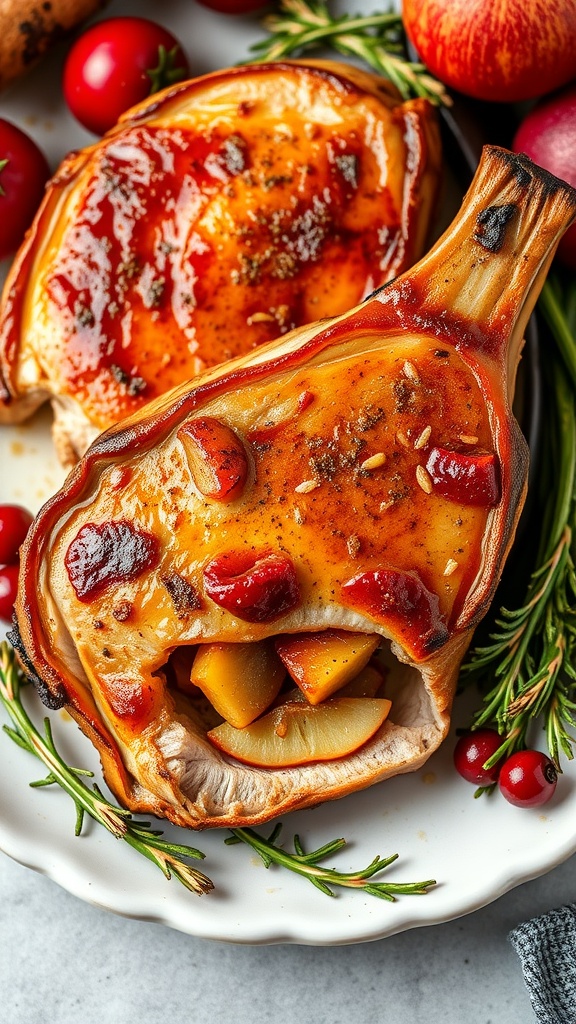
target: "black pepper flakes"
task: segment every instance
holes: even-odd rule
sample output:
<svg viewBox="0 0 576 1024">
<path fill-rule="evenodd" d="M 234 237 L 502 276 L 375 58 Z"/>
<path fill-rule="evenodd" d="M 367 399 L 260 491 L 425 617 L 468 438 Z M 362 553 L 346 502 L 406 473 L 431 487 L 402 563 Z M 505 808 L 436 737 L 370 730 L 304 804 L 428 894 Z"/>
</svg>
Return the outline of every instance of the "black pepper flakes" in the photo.
<svg viewBox="0 0 576 1024">
<path fill-rule="evenodd" d="M 161 580 L 173 601 L 176 613 L 179 618 L 186 618 L 191 612 L 199 610 L 202 606 L 202 602 L 198 592 L 195 586 L 178 573 L 173 573 L 162 576 Z"/>
</svg>

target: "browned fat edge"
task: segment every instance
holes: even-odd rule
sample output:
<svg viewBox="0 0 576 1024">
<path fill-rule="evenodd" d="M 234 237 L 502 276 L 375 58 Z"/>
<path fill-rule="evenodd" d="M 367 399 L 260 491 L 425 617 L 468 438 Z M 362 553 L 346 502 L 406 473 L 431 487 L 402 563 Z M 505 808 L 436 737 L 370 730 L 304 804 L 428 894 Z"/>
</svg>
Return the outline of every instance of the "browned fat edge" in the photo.
<svg viewBox="0 0 576 1024">
<path fill-rule="evenodd" d="M 91 694 L 82 684 L 78 684 L 73 690 L 69 689 L 67 672 L 60 670 L 59 663 L 41 628 L 42 618 L 41 610 L 37 607 L 38 589 L 36 582 L 38 566 L 42 558 L 44 546 L 42 542 L 34 547 L 31 555 L 27 557 L 24 551 L 16 605 L 16 624 L 9 636 L 25 673 L 35 687 L 43 704 L 54 711 L 65 706 L 74 719 L 100 750 L 101 755 L 117 782 L 117 786 L 127 795 L 130 790 L 128 776 L 114 740 L 102 722 Z M 29 548 L 28 537 L 23 547 Z"/>
<path fill-rule="evenodd" d="M 0 370 L 6 390 L 0 392 L 0 401 L 7 403 L 13 398 L 17 397 L 17 391 L 13 379 L 13 373 L 18 361 L 18 353 L 22 328 L 22 314 L 36 252 L 37 240 L 47 233 L 53 213 L 53 208 L 59 198 L 52 187 L 57 182 L 55 178 L 47 183 L 44 196 L 24 241 L 10 267 L 2 294 L 0 309 Z"/>
<path fill-rule="evenodd" d="M 313 76 L 332 83 L 342 95 L 357 95 L 363 92 L 371 92 L 380 97 L 388 97 L 392 105 L 402 102 L 400 94 L 386 82 L 366 71 L 341 64 L 339 70 L 338 61 L 284 61 L 245 65 L 219 70 L 197 78 L 171 86 L 154 95 L 150 102 L 144 101 L 120 117 L 118 124 L 110 131 L 113 133 L 131 123 L 135 124 L 152 117 L 166 104 L 188 93 L 192 96 L 199 90 L 212 83 L 216 85 L 221 81 L 234 77 L 250 74 L 261 76 L 280 73 Z"/>
</svg>

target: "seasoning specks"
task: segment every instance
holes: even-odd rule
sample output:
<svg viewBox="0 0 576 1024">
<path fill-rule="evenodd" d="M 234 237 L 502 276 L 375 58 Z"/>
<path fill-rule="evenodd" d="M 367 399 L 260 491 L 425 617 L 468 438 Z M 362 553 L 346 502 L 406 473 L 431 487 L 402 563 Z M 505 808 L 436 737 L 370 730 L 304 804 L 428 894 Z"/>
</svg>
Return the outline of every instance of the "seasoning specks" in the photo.
<svg viewBox="0 0 576 1024">
<path fill-rule="evenodd" d="M 359 553 L 361 549 L 361 543 L 360 538 L 355 534 L 351 534 L 347 539 L 346 544 L 348 552 L 352 558 L 356 558 Z"/>
<path fill-rule="evenodd" d="M 316 488 L 320 486 L 319 481 L 312 479 L 303 481 L 294 488 L 296 493 L 303 494 L 309 493 L 316 489 Z"/>
<path fill-rule="evenodd" d="M 403 366 L 403 372 L 406 377 L 415 384 L 420 384 L 420 377 L 416 368 L 412 362 L 406 359 Z"/>
<path fill-rule="evenodd" d="M 432 430 L 431 426 L 427 425 L 423 430 L 417 439 L 414 444 L 414 448 L 418 450 L 426 446 L 430 438 Z"/>
<path fill-rule="evenodd" d="M 423 491 L 428 494 L 432 494 L 433 486 L 432 479 L 427 471 L 420 463 L 416 468 L 416 479 L 418 484 Z"/>
<path fill-rule="evenodd" d="M 361 464 L 360 469 L 363 471 L 370 471 L 374 469 L 381 468 L 386 463 L 386 454 L 383 452 L 379 452 L 366 459 Z"/>
</svg>

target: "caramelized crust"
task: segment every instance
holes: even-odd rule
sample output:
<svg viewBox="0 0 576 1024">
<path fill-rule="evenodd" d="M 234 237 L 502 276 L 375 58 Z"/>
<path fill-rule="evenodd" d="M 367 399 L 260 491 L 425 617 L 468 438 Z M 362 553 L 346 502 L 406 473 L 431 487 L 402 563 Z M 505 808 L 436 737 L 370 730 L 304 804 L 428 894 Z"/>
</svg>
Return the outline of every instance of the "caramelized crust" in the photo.
<svg viewBox="0 0 576 1024">
<path fill-rule="evenodd" d="M 375 76 L 336 65 L 275 64 L 222 71 L 172 89 L 132 111 L 99 143 L 67 158 L 52 183 L 29 238 L 7 282 L 0 321 L 5 419 L 19 418 L 47 397 L 55 403 L 57 440 L 63 461 L 72 461 L 100 431 L 201 370 L 248 351 L 300 325 L 348 310 L 375 288 L 407 269 L 421 254 L 429 227 L 440 168 L 440 149 L 434 109 L 423 99 L 401 103 L 388 86 Z"/>
<path fill-rule="evenodd" d="M 526 486 L 528 452 L 510 408 L 524 327 L 557 242 L 576 212 L 576 192 L 519 157 L 489 148 L 456 222 L 417 266 L 351 312 L 293 333 L 173 391 L 98 439 L 36 521 L 23 550 L 17 613 L 25 658 L 54 700 L 64 702 L 100 750 L 109 784 L 126 804 L 196 828 L 263 821 L 281 812 L 340 796 L 422 764 L 446 734 L 459 665 L 474 628 L 493 596 L 518 521 Z M 389 717 L 365 745 L 344 757 L 274 770 L 239 763 L 213 747 L 206 735 L 212 724 L 195 698 L 170 686 L 170 656 L 196 644 L 242 642 L 329 629 L 380 635 L 387 676 L 385 697 L 393 701 Z M 503 222 L 498 210 L 513 209 Z"/>
</svg>

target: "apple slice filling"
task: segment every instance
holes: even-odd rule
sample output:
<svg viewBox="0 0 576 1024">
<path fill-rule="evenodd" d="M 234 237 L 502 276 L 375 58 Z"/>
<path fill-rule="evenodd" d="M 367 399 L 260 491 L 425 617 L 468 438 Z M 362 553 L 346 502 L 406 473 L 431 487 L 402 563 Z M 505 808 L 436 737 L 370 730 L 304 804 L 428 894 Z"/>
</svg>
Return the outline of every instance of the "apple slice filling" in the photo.
<svg viewBox="0 0 576 1024">
<path fill-rule="evenodd" d="M 227 721 L 210 731 L 207 736 L 217 748 L 240 761 L 257 766 L 273 768 L 293 766 L 343 757 L 353 752 L 369 740 L 385 721 L 392 703 L 386 699 L 354 698 L 336 698 L 314 707 L 301 702 L 286 703 L 268 713 L 244 729 L 234 729 Z"/>
<path fill-rule="evenodd" d="M 258 766 L 272 768 L 341 758 L 365 744 L 385 721 L 392 703 L 381 695 L 387 671 L 373 659 L 380 644 L 380 636 L 329 629 L 320 632 L 278 636 L 267 640 L 250 642 L 210 642 L 194 648 L 177 648 L 170 657 L 170 672 L 181 703 L 183 695 L 198 713 L 201 703 L 207 700 L 211 713 L 205 718 L 208 739 L 215 747 L 237 760 Z"/>
</svg>

